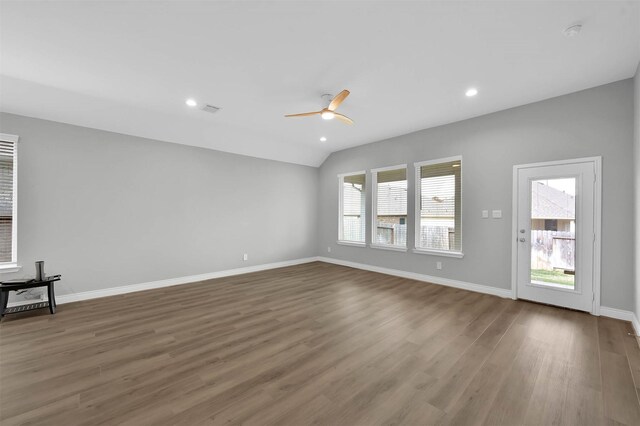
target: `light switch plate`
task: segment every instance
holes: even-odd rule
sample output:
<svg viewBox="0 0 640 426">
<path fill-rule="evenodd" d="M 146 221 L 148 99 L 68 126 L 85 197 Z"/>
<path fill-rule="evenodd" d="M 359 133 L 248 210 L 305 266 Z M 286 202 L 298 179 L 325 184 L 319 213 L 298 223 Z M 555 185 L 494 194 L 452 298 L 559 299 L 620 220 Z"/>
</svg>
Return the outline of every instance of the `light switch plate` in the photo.
<svg viewBox="0 0 640 426">
<path fill-rule="evenodd" d="M 502 211 L 500 210 L 493 210 L 492 212 L 492 216 L 495 220 L 496 219 L 502 218 Z"/>
<path fill-rule="evenodd" d="M 489 211 L 487 210 L 482 210 L 482 218 L 489 218 Z"/>
</svg>

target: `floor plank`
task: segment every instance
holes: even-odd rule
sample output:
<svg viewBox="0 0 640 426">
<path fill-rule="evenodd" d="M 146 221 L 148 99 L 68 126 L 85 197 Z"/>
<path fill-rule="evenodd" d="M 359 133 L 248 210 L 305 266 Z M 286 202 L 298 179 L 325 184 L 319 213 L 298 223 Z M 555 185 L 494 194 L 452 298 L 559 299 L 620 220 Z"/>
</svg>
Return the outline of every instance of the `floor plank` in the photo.
<svg viewBox="0 0 640 426">
<path fill-rule="evenodd" d="M 55 317 L 40 311 L 7 316 L 0 322 L 0 422 L 4 425 L 37 424 L 132 424 L 371 425 L 454 424 L 458 425 L 575 424 L 640 424 L 640 351 L 628 323 L 552 307 L 511 300 L 314 261 L 307 264 L 191 284 L 61 305 Z"/>
</svg>

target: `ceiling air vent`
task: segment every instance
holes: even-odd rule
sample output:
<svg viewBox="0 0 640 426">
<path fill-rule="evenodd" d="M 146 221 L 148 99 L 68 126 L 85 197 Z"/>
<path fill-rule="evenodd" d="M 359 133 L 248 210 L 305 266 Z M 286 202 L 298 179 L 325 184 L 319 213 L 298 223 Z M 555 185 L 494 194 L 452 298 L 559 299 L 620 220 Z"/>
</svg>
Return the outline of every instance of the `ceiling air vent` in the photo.
<svg viewBox="0 0 640 426">
<path fill-rule="evenodd" d="M 221 108 L 212 105 L 206 104 L 206 105 L 202 107 L 202 110 L 209 113 L 215 113 L 219 111 L 220 109 Z"/>
</svg>

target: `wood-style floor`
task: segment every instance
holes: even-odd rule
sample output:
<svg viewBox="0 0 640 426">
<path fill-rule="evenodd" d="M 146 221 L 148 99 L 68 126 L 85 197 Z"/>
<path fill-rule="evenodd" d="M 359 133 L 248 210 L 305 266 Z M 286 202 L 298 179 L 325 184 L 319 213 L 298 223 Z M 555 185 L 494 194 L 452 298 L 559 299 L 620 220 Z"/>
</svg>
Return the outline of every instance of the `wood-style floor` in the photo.
<svg viewBox="0 0 640 426">
<path fill-rule="evenodd" d="M 2 424 L 94 425 L 103 424 L 195 424 L 364 425 L 488 424 L 639 425 L 640 351 L 633 337 L 626 336 L 631 324 L 577 312 L 506 299 L 317 262 L 309 264 L 174 287 L 62 305 L 54 317 L 46 312 L 6 316 L 0 326 L 0 420 Z"/>
</svg>

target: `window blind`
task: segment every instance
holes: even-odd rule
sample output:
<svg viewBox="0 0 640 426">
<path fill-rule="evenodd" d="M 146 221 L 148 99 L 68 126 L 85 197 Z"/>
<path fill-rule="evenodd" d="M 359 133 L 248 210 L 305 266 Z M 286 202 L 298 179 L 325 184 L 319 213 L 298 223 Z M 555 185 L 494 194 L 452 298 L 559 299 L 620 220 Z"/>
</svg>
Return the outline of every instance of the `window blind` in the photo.
<svg viewBox="0 0 640 426">
<path fill-rule="evenodd" d="M 7 141 L 0 140 L 0 263 L 7 263 L 13 261 L 13 218 L 14 196 L 14 179 L 15 143 Z"/>
<path fill-rule="evenodd" d="M 419 186 L 419 196 L 420 216 L 417 220 L 416 247 L 420 248 L 449 251 L 461 251 L 461 160 L 451 161 L 421 166 L 419 172 L 420 179 Z"/>
<path fill-rule="evenodd" d="M 342 195 L 341 199 L 342 207 L 342 216 L 340 219 L 342 222 L 340 240 L 345 241 L 360 242 L 365 243 L 365 186 L 366 174 L 345 175 L 341 180 L 341 185 Z"/>
<path fill-rule="evenodd" d="M 406 167 L 397 169 L 380 171 L 376 173 L 376 210 L 375 226 L 373 240 L 376 244 L 406 247 L 406 234 L 407 228 L 406 224 L 407 212 L 407 188 Z"/>
</svg>

